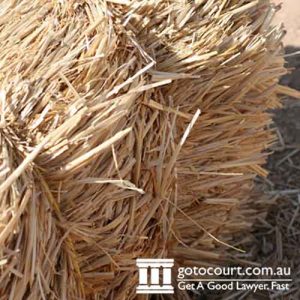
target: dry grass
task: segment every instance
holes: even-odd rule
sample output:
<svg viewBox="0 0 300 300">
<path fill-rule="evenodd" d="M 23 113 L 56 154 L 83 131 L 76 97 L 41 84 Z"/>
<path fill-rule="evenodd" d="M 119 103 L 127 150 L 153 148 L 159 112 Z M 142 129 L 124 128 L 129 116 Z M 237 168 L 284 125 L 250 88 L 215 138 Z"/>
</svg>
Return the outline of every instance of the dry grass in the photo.
<svg viewBox="0 0 300 300">
<path fill-rule="evenodd" d="M 281 51 L 282 28 L 269 25 L 276 10 L 267 0 L 240 1 L 235 0 L 187 1 L 131 1 L 127 0 L 89 1 L 3 0 L 0 5 L 0 86 L 1 92 L 0 231 L 0 299 L 129 299 L 135 297 L 136 274 L 135 257 L 174 257 L 179 264 L 197 264 L 229 261 L 232 257 L 226 249 L 240 251 L 241 241 L 235 239 L 235 234 L 249 231 L 256 217 L 263 217 L 265 213 L 248 207 L 256 200 L 257 206 L 267 200 L 251 196 L 254 176 L 268 174 L 261 166 L 265 161 L 275 135 L 265 127 L 272 121 L 266 109 L 279 107 L 278 94 L 295 94 L 292 90 L 278 85 L 278 78 L 285 73 Z M 189 297 L 179 293 L 178 298 Z"/>
</svg>

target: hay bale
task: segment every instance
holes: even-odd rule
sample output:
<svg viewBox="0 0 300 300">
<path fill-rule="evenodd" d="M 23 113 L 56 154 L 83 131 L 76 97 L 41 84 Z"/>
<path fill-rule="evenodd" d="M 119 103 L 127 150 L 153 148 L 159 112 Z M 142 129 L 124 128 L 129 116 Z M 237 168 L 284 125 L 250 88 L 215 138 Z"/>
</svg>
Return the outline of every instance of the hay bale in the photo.
<svg viewBox="0 0 300 300">
<path fill-rule="evenodd" d="M 285 73 L 280 44 L 283 29 L 269 25 L 276 9 L 266 0 L 232 1 L 173 1 L 88 0 L 84 1 L 6 0 L 0 3 L 0 66 L 1 111 L 0 228 L 0 299 L 129 299 L 134 297 L 137 279 L 135 257 L 174 257 L 179 264 L 195 264 L 223 260 L 227 249 L 239 247 L 234 234 L 251 228 L 256 211 L 248 208 L 251 202 L 260 200 L 251 198 L 254 176 L 267 174 L 263 167 L 267 154 L 266 150 L 275 139 L 267 126 L 272 120 L 266 109 L 279 107 L 278 93 L 293 93 L 278 85 L 278 77 Z"/>
</svg>

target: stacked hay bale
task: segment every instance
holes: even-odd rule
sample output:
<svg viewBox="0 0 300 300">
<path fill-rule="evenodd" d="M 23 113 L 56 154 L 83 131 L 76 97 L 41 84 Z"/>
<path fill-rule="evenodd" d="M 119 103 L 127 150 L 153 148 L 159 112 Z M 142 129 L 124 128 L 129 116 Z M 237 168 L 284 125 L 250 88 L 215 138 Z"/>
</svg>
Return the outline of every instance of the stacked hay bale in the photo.
<svg viewBox="0 0 300 300">
<path fill-rule="evenodd" d="M 266 109 L 279 107 L 278 94 L 288 92 L 278 85 L 278 79 L 284 72 L 280 44 L 282 29 L 269 26 L 276 9 L 266 0 L 213 0 L 209 1 L 159 0 L 138 1 L 118 0 L 49 1 L 45 0 L 3 0 L 0 5 L 1 16 L 0 21 L 1 158 L 0 183 L 0 299 L 129 299 L 134 297 L 137 280 L 135 261 L 136 257 L 174 257 L 178 264 L 199 264 L 223 260 L 226 249 L 239 248 L 234 234 L 250 229 L 256 212 L 249 205 L 260 198 L 250 198 L 255 175 L 265 176 L 264 164 L 273 136 L 267 126 L 272 120 Z"/>
</svg>

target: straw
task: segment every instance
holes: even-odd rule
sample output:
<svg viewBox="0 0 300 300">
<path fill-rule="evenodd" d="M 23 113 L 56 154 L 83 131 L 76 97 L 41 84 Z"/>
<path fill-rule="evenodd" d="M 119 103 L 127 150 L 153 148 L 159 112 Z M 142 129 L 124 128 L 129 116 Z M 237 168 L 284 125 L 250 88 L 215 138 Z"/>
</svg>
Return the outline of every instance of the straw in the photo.
<svg viewBox="0 0 300 300">
<path fill-rule="evenodd" d="M 247 264 L 248 249 L 244 243 L 251 241 L 251 228 L 258 218 L 264 219 L 268 197 L 253 193 L 254 177 L 268 175 L 263 166 L 269 153 L 268 149 L 275 141 L 275 133 L 268 128 L 272 121 L 268 110 L 280 107 L 279 97 L 283 94 L 299 98 L 299 93 L 278 84 L 279 77 L 286 73 L 281 43 L 283 27 L 270 25 L 276 8 L 267 0 L 234 1 L 214 0 L 209 1 L 161 0 L 154 1 L 118 0 L 51 1 L 41 0 L 5 0 L 0 3 L 0 281 L 0 299 L 134 299 L 138 277 L 135 259 L 145 257 L 173 257 L 178 265 L 215 265 L 232 263 L 234 257 Z M 178 291 L 175 296 L 184 300 L 189 295 Z M 295 223 L 296 214 L 291 220 L 290 227 Z M 277 235 L 279 246 L 282 237 Z"/>
</svg>

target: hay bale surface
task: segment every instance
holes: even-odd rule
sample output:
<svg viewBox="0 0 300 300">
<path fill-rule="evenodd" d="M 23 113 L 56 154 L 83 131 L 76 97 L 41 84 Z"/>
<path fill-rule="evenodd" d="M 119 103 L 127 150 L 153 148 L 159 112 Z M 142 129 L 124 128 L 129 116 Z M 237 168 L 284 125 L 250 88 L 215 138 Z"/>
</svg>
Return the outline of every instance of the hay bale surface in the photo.
<svg viewBox="0 0 300 300">
<path fill-rule="evenodd" d="M 238 252 L 241 244 L 235 240 L 235 234 L 251 228 L 256 213 L 249 205 L 261 199 L 251 197 L 254 176 L 267 174 L 263 167 L 267 154 L 266 150 L 274 140 L 272 132 L 266 128 L 272 120 L 266 109 L 279 107 L 278 94 L 293 92 L 278 85 L 278 77 L 285 73 L 280 44 L 282 28 L 269 25 L 276 10 L 267 0 L 172 1 L 87 0 L 83 1 L 5 0 L 0 3 L 0 106 L 1 110 L 0 131 L 0 299 L 134 299 L 137 280 L 135 259 L 139 257 L 174 257 L 177 263 L 184 265 L 202 264 L 227 260 L 226 251 L 235 248 Z M 178 298 L 187 296 L 179 293 Z"/>
</svg>

